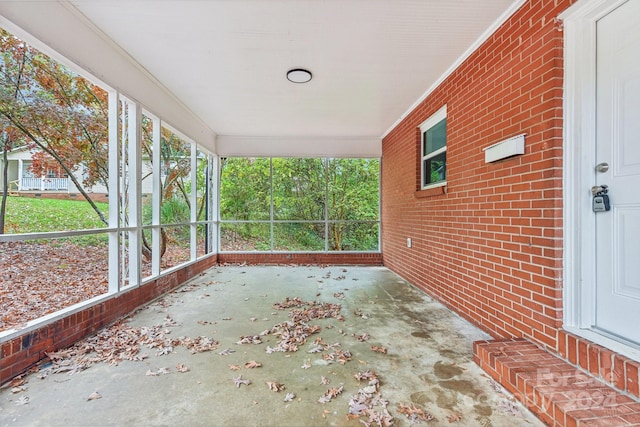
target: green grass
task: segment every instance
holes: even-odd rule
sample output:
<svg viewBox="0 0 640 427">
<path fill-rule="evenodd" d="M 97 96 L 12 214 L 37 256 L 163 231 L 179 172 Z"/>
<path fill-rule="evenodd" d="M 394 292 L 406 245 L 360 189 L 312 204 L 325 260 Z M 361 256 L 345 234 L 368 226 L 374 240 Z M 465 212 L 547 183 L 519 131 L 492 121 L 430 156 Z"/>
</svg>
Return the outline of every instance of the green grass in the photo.
<svg viewBox="0 0 640 427">
<path fill-rule="evenodd" d="M 5 221 L 5 233 L 9 234 L 43 232 L 80 230 L 102 228 L 106 227 L 97 214 L 85 200 L 64 200 L 40 198 L 18 197 L 7 197 L 7 211 Z M 95 244 L 107 242 L 107 234 L 100 234 L 92 236 L 82 236 L 73 239 L 82 244 Z M 108 203 L 95 203 L 106 217 L 108 213 Z"/>
</svg>

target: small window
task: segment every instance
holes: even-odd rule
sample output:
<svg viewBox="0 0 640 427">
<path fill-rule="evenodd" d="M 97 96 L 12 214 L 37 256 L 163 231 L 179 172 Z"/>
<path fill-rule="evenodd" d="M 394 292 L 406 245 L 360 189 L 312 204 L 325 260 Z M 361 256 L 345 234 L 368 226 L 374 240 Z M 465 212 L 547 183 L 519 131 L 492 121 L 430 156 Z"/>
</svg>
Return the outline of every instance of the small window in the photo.
<svg viewBox="0 0 640 427">
<path fill-rule="evenodd" d="M 423 123 L 420 127 L 421 133 L 421 187 L 422 189 L 446 184 L 446 106 L 444 106 Z"/>
</svg>

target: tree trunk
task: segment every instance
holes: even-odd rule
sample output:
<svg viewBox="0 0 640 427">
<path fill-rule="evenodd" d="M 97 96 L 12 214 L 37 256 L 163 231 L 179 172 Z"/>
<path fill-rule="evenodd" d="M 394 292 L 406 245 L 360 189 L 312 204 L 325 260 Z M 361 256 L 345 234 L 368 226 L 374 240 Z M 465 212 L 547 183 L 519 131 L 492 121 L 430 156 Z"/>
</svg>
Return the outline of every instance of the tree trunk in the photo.
<svg viewBox="0 0 640 427">
<path fill-rule="evenodd" d="M 142 249 L 142 253 L 147 261 L 152 261 L 152 247 L 147 240 L 143 230 L 142 235 L 142 242 L 143 240 Z M 161 235 L 160 250 L 160 258 L 162 258 L 166 251 L 167 237 L 164 228 L 160 228 Z"/>
<path fill-rule="evenodd" d="M 3 180 L 2 199 L 0 205 L 0 234 L 5 234 L 5 225 L 6 209 L 8 194 L 8 150 L 10 146 L 9 142 L 9 138 L 5 132 L 2 146 L 3 150 L 2 169 Z"/>
</svg>

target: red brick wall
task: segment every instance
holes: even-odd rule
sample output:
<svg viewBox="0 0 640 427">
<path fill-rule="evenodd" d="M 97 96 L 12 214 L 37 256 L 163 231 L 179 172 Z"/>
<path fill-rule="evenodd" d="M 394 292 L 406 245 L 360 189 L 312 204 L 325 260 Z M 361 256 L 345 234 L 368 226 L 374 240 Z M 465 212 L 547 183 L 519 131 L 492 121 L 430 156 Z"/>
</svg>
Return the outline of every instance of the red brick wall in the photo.
<svg viewBox="0 0 640 427">
<path fill-rule="evenodd" d="M 137 308 L 172 290 L 208 268 L 216 264 L 217 260 L 216 255 L 197 262 L 110 299 L 87 307 L 80 311 L 1 343 L 0 350 L 0 385 L 20 374 L 46 357 L 46 353 L 66 347 L 93 333 L 132 312 Z"/>
<path fill-rule="evenodd" d="M 382 255 L 379 253 L 218 253 L 218 260 L 219 264 L 230 263 L 267 264 L 284 264 L 303 265 L 307 264 L 322 265 L 374 265 L 378 266 L 382 265 Z"/>
<path fill-rule="evenodd" d="M 382 162 L 382 248 L 384 264 L 496 337 L 525 337 L 556 350 L 562 317 L 561 285 L 562 259 L 562 124 L 563 32 L 555 19 L 573 0 L 531 1 L 524 5 L 451 75 L 384 138 Z M 419 125 L 446 103 L 447 107 L 447 188 L 419 192 Z M 483 148 L 520 133 L 526 133 L 526 154 L 485 165 Z M 412 248 L 407 248 L 407 237 L 412 237 Z"/>
</svg>

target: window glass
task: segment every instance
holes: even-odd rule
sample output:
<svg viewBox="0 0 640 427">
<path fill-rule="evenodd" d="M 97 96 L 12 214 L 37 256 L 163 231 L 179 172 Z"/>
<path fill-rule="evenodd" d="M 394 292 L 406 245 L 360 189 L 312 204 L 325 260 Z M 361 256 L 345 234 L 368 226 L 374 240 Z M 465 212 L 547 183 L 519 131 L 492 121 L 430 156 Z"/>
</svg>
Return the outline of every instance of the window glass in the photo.
<svg viewBox="0 0 640 427">
<path fill-rule="evenodd" d="M 421 187 L 426 188 L 437 183 L 441 185 L 446 182 L 446 157 L 447 135 L 446 112 L 446 106 L 435 113 L 420 126 L 421 134 L 421 164 Z"/>
<path fill-rule="evenodd" d="M 424 153 L 425 155 L 433 152 L 441 148 L 446 146 L 446 118 L 445 118 L 429 129 L 423 134 L 425 148 L 424 149 Z"/>
<path fill-rule="evenodd" d="M 429 158 L 424 161 L 424 176 L 425 180 L 424 185 L 441 182 L 446 180 L 446 152 L 445 152 Z"/>
</svg>

